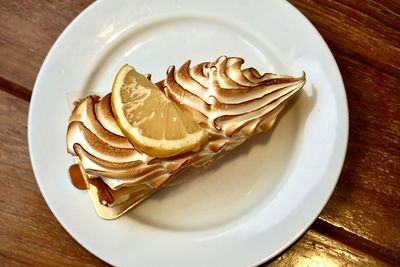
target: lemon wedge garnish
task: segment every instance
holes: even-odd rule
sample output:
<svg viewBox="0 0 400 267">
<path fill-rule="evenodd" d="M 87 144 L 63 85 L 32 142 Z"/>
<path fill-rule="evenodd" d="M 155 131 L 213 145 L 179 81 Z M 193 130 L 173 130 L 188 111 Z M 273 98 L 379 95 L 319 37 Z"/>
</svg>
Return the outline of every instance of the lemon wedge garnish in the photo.
<svg viewBox="0 0 400 267">
<path fill-rule="evenodd" d="M 177 155 L 192 150 L 196 150 L 208 139 L 208 135 L 193 118 L 190 112 L 181 107 L 170 99 L 154 84 L 143 75 L 139 73 L 130 65 L 124 65 L 119 71 L 116 76 L 113 83 L 111 100 L 112 108 L 117 122 L 122 131 L 132 144 L 150 156 L 159 157 L 167 157 Z"/>
</svg>

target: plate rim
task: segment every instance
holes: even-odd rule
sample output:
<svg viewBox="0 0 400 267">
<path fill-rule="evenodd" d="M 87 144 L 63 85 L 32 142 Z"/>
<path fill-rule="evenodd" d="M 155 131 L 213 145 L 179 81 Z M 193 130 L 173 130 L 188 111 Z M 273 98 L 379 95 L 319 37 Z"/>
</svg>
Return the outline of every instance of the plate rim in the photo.
<svg viewBox="0 0 400 267">
<path fill-rule="evenodd" d="M 345 121 L 342 121 L 343 133 L 344 138 L 343 143 L 341 157 L 339 161 L 339 168 L 335 169 L 335 176 L 336 178 L 329 194 L 325 195 L 324 201 L 321 201 L 321 207 L 319 212 L 314 218 L 310 219 L 308 224 L 303 226 L 302 230 L 283 246 L 273 254 L 267 255 L 259 261 L 254 263 L 254 265 L 262 264 L 271 259 L 286 249 L 303 235 L 317 218 L 326 205 L 330 198 L 340 177 L 341 172 L 344 164 L 348 144 L 349 128 L 349 118 L 347 98 L 343 79 L 336 61 L 332 53 L 327 44 L 313 24 L 296 8 L 290 3 L 285 1 L 288 7 L 292 9 L 302 17 L 304 22 L 311 26 L 315 34 L 320 40 L 320 44 L 324 46 L 326 51 L 329 51 L 330 62 L 334 64 L 335 69 L 339 75 L 340 79 L 339 81 L 344 98 L 340 100 L 344 101 L 343 112 Z M 28 142 L 29 154 L 34 175 L 40 191 L 47 205 L 58 221 L 63 227 L 74 239 L 76 241 L 92 254 L 110 264 L 112 264 L 106 256 L 100 255 L 89 246 L 81 242 L 78 237 L 71 233 L 70 229 L 65 224 L 60 215 L 52 205 L 50 200 L 46 194 L 44 194 L 43 184 L 38 177 L 38 168 L 35 164 L 32 144 L 33 136 L 32 130 L 33 128 L 32 121 L 33 105 L 29 106 L 28 119 L 28 125 L 27 129 L 28 133 Z M 92 3 L 88 6 L 77 16 L 72 20 L 55 41 L 46 56 L 42 64 L 34 85 L 30 104 L 34 103 L 36 98 L 38 84 L 40 83 L 45 67 L 54 50 L 56 50 L 58 44 L 64 39 L 68 32 L 75 24 L 79 23 L 80 19 L 85 16 L 92 9 L 96 6 L 100 5 L 106 0 L 101 0 Z"/>
</svg>

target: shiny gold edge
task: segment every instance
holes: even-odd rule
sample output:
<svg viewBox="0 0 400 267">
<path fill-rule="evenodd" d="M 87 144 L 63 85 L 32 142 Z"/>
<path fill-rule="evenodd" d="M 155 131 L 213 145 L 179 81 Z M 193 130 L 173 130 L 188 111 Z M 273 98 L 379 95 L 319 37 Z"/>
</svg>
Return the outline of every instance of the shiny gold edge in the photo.
<svg viewBox="0 0 400 267">
<path fill-rule="evenodd" d="M 77 165 L 79 166 L 82 175 L 87 185 L 87 189 L 91 198 L 92 202 L 97 214 L 100 218 L 110 220 L 115 219 L 121 216 L 143 201 L 152 194 L 160 188 L 152 188 L 149 186 L 147 186 L 149 190 L 140 195 L 136 196 L 133 202 L 130 196 L 128 196 L 128 200 L 119 205 L 109 207 L 102 204 L 99 198 L 98 193 L 98 188 L 94 185 L 90 183 L 88 176 L 82 166 L 80 161 L 78 157 L 74 157 Z M 140 186 L 145 186 L 144 184 Z M 135 190 L 136 193 L 138 190 Z"/>
<path fill-rule="evenodd" d="M 154 189 L 138 197 L 136 197 L 136 200 L 132 202 L 130 201 L 126 201 L 124 206 L 108 207 L 101 204 L 98 198 L 98 194 L 97 189 L 96 187 L 90 184 L 89 183 L 89 188 L 88 190 L 95 208 L 96 212 L 100 218 L 110 220 L 115 219 L 121 216 L 139 204 L 152 194 L 159 189 Z"/>
</svg>

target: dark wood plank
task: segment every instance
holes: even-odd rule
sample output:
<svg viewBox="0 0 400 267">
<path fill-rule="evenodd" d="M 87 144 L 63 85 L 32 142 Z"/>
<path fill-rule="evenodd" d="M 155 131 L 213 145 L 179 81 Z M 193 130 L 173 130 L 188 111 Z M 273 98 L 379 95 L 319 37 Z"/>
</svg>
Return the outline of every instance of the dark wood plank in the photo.
<svg viewBox="0 0 400 267">
<path fill-rule="evenodd" d="M 0 195 L 0 266 L 8 265 L 23 266 L 43 266 L 47 265 L 58 266 L 73 266 L 92 265 L 100 266 L 104 264 L 82 247 L 62 228 L 48 208 L 38 188 L 32 172 L 27 145 L 27 115 L 29 103 L 8 94 L 0 91 L 0 121 L 1 125 L 0 136 L 0 187 L 3 191 Z"/>
<path fill-rule="evenodd" d="M 32 91 L 26 88 L 12 82 L 2 77 L 0 77 L 0 89 L 13 95 L 28 101 L 30 101 L 31 95 L 32 95 Z"/>
<path fill-rule="evenodd" d="M 375 258 L 368 254 L 360 251 L 344 244 L 313 230 L 309 230 L 298 242 L 285 252 L 263 266 L 344 266 L 392 266 L 392 264 L 381 259 Z"/>
<path fill-rule="evenodd" d="M 375 1 L 371 0 L 365 1 L 339 0 L 291 0 L 290 2 L 296 7 L 311 21 L 321 34 L 323 38 L 342 52 L 346 53 L 359 60 L 377 67 L 382 71 L 389 73 L 395 76 L 400 76 L 400 31 L 399 27 L 400 15 L 400 6 L 399 1 Z"/>
<path fill-rule="evenodd" d="M 386 29 L 382 26 L 387 26 L 398 31 L 399 29 L 399 24 L 400 4 L 395 0 L 369 0 L 367 1 L 341 0 L 342 8 L 352 13 L 347 14 L 350 16 L 355 12 L 361 15 L 364 20 L 369 20 L 373 19 L 377 24 L 373 23 L 373 26 L 380 31 L 382 30 L 385 31 Z M 336 7 L 337 3 L 333 2 L 326 2 L 326 4 L 334 8 Z M 399 40 L 400 36 L 391 36 L 391 37 Z"/>
<path fill-rule="evenodd" d="M 388 256 L 391 260 L 400 262 L 400 138 L 400 122 L 399 118 L 400 110 L 400 79 L 383 73 L 376 69 L 353 59 L 341 53 L 334 53 L 342 73 L 346 87 L 348 98 L 350 118 L 350 132 L 348 150 L 344 167 L 338 184 L 330 200 L 319 218 L 334 226 L 335 231 L 345 239 L 349 239 L 348 232 L 353 233 L 352 238 L 355 245 L 361 246 L 363 242 L 374 251 Z"/>
<path fill-rule="evenodd" d="M 339 1 L 297 0 L 291 2 L 305 14 L 321 33 L 332 50 L 340 68 L 345 84 L 348 98 L 350 117 L 350 131 L 348 151 L 342 175 L 332 197 L 319 218 L 327 224 L 331 233 L 345 242 L 361 249 L 366 249 L 389 259 L 393 262 L 400 262 L 400 121 L 397 116 L 400 112 L 400 71 L 400 29 L 397 25 L 400 20 L 400 5 L 398 1 L 357 1 L 343 0 Z"/>
<path fill-rule="evenodd" d="M 19 1 L 1 1 L 0 8 L 0 68 L 0 77 L 19 85 L 18 89 L 24 88 L 28 90 L 32 90 L 37 74 L 44 59 L 48 51 L 59 35 L 64 29 L 83 9 L 89 5 L 92 1 L 88 0 L 83 0 L 79 1 L 71 0 L 41 1 L 31 0 L 23 0 Z M 14 94 L 21 94 L 19 91 Z M 26 92 L 21 93 L 26 95 Z"/>
</svg>

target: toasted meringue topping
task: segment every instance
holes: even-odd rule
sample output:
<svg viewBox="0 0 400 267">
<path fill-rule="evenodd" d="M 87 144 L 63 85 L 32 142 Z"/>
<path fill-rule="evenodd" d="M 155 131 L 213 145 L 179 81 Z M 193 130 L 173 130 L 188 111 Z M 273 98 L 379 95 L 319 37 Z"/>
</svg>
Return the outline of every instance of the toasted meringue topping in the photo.
<svg viewBox="0 0 400 267">
<path fill-rule="evenodd" d="M 83 100 L 78 102 L 70 117 L 67 133 L 67 146 L 68 152 L 79 158 L 79 162 L 86 173 L 90 185 L 98 186 L 96 190 L 104 190 L 104 185 L 117 192 L 123 188 L 142 185 L 146 185 L 146 196 L 151 190 L 159 188 L 178 174 L 190 167 L 198 167 L 212 162 L 216 155 L 232 149 L 259 132 L 268 131 L 273 125 L 279 113 L 290 98 L 305 85 L 305 74 L 297 78 L 269 73 L 261 75 L 254 68 L 241 69 L 244 59 L 232 57 L 220 57 L 216 61 L 199 64 L 191 68 L 189 60 L 177 70 L 173 65 L 168 69 L 166 79 L 157 83 L 158 87 L 171 99 L 188 110 L 203 128 L 209 132 L 210 139 L 198 150 L 163 159 L 151 157 L 138 150 L 125 138 L 115 122 L 110 102 L 110 93 L 101 99 L 90 96 Z M 103 200 L 107 202 L 107 206 L 113 203 L 115 197 L 103 193 Z M 124 212 L 133 205 L 124 204 Z M 102 183 L 97 180 L 100 176 Z"/>
<path fill-rule="evenodd" d="M 241 67 L 244 62 L 242 58 L 234 58 L 220 57 L 215 62 L 209 63 L 203 63 L 190 69 L 190 61 L 187 61 L 177 72 L 174 66 L 170 67 L 167 72 L 167 78 L 158 84 L 170 98 L 182 105 L 186 106 L 190 110 L 195 110 L 199 112 L 210 128 L 222 132 L 228 136 L 232 136 L 239 129 L 248 124 L 252 124 L 254 129 L 257 124 L 264 120 L 267 115 L 287 100 L 303 86 L 305 81 L 305 74 L 298 78 L 273 74 L 269 73 L 261 75 L 254 69 L 246 69 L 242 71 Z"/>
</svg>

